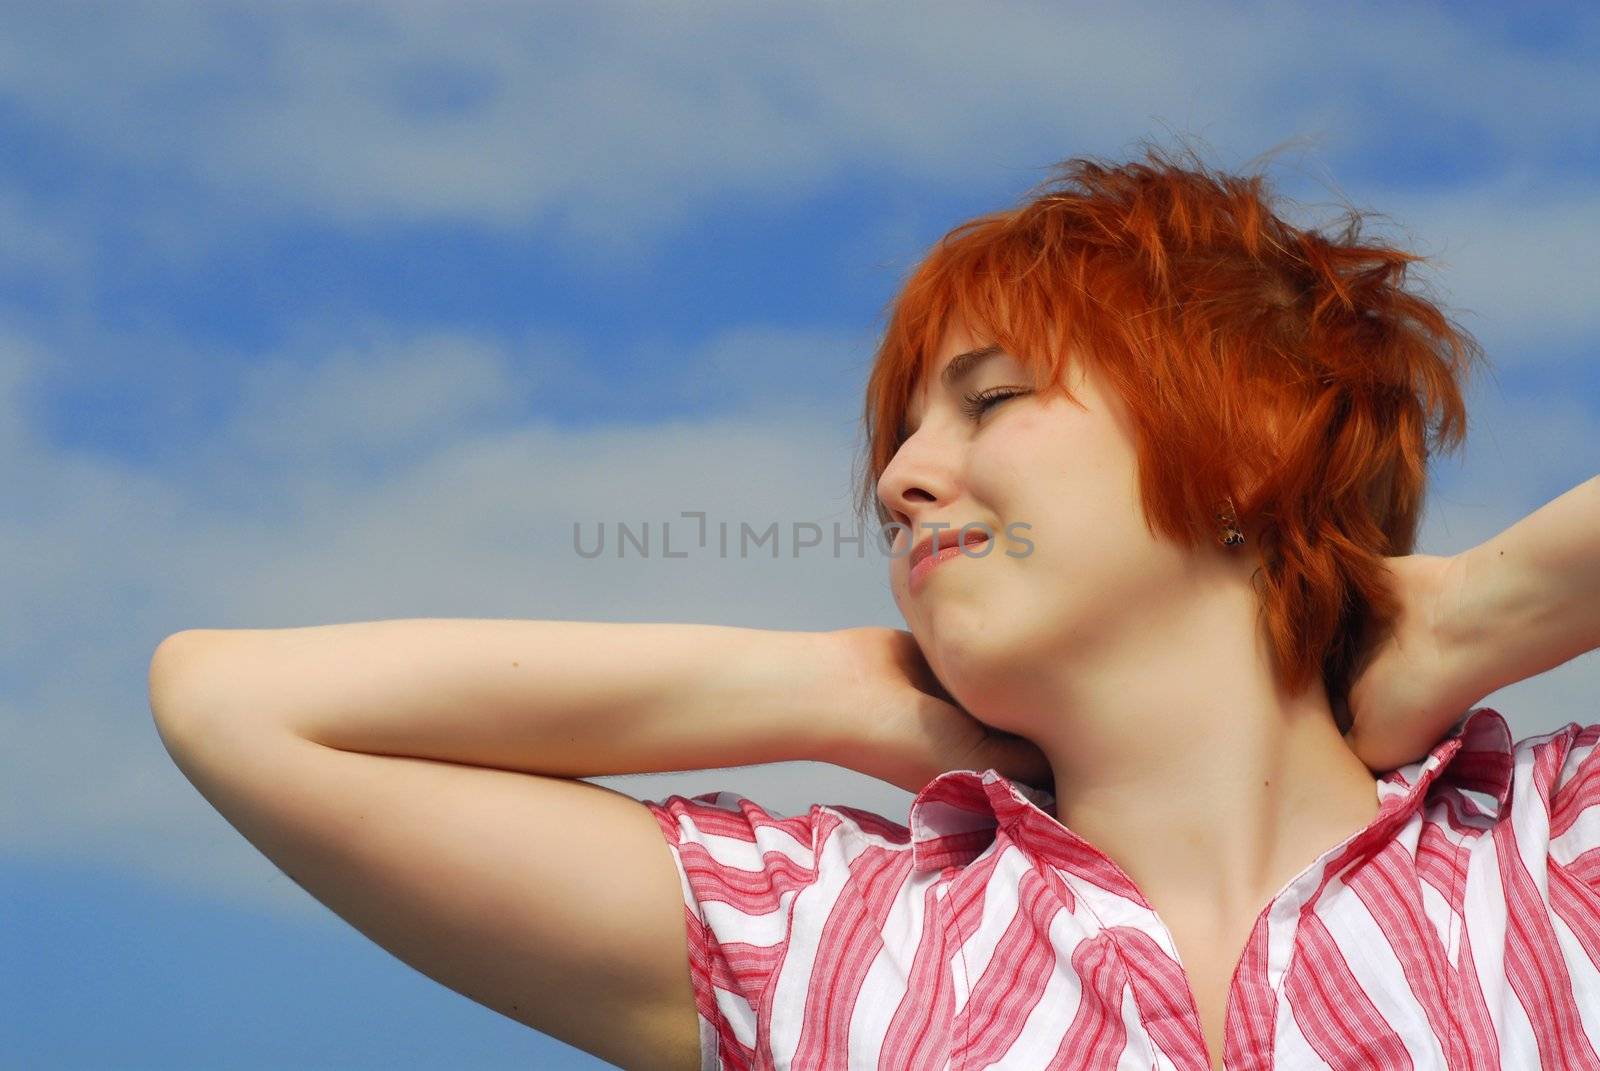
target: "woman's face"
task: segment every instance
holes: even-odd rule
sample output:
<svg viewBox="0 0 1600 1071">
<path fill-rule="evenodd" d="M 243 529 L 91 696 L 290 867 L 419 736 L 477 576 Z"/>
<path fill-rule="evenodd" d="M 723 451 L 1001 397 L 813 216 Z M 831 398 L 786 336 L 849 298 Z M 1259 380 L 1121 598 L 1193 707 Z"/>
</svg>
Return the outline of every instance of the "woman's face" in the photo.
<svg viewBox="0 0 1600 1071">
<path fill-rule="evenodd" d="M 878 481 L 878 495 L 895 520 L 912 528 L 896 535 L 889 564 L 892 595 L 929 663 L 953 697 L 972 712 L 1002 711 L 997 727 L 1024 733 L 1028 727 L 1002 724 L 1004 707 L 1023 704 L 1028 680 L 1045 659 L 1056 669 L 1097 664 L 1097 653 L 1109 645 L 1138 641 L 1140 603 L 1157 602 L 1185 578 L 1185 555 L 1176 545 L 1157 543 L 1145 525 L 1139 503 L 1132 433 L 1120 398 L 1075 359 L 1070 386 L 1084 408 L 1058 395 L 1045 399 L 1020 362 L 1003 352 L 975 364 L 950 384 L 940 377 L 953 358 L 989 344 L 956 322 L 944 338 L 929 378 L 909 404 L 906 427 L 911 432 Z M 951 525 L 940 533 L 950 546 L 963 524 L 985 524 L 991 541 L 971 549 L 982 557 L 957 553 L 926 572 L 913 592 L 910 582 L 911 548 L 936 532 L 924 526 L 936 521 Z M 992 402 L 981 414 L 967 407 L 980 396 L 999 397 L 1016 389 L 1031 392 Z"/>
</svg>

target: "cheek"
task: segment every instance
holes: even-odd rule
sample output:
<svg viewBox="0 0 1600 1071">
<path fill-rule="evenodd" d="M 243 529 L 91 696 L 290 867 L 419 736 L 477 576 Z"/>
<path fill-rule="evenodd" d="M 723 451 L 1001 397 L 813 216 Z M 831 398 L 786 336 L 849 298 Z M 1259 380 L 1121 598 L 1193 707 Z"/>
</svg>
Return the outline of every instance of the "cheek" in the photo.
<svg viewBox="0 0 1600 1071">
<path fill-rule="evenodd" d="M 1069 416 L 1056 407 L 1047 408 L 1020 406 L 997 422 L 981 440 L 980 455 L 984 463 L 1015 478 L 1029 480 L 1054 480 L 1078 467 L 1073 459 L 1083 457 L 1091 451 L 1087 426 L 1081 421 L 1074 424 Z"/>
<path fill-rule="evenodd" d="M 1014 419 L 1003 428 L 997 427 L 978 444 L 971 455 L 968 476 L 973 489 L 985 498 L 989 505 L 1003 512 L 1008 504 L 1026 496 L 1042 479 L 1056 479 L 1054 462 L 1040 458 L 1041 447 L 1045 446 L 1034 425 L 1023 419 Z"/>
</svg>

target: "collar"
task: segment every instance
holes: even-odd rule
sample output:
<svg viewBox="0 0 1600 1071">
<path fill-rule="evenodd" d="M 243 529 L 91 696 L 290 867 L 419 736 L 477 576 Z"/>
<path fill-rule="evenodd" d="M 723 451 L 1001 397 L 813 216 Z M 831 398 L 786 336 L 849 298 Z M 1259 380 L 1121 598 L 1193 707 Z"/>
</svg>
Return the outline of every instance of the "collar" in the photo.
<svg viewBox="0 0 1600 1071">
<path fill-rule="evenodd" d="M 1097 884 L 1120 886 L 1106 856 L 1057 820 L 1054 795 L 1011 779 L 990 768 L 983 771 L 955 770 L 942 773 L 917 794 L 910 809 L 913 870 L 923 872 L 968 864 L 989 848 L 1000 829 L 1026 852 Z M 1459 824 L 1488 828 L 1498 819 L 1508 800 L 1514 763 L 1514 744 L 1505 717 L 1490 707 L 1470 709 L 1426 757 L 1376 777 L 1380 806 L 1378 816 L 1347 848 L 1346 865 L 1386 844 L 1394 830 L 1424 803 L 1435 780 L 1440 783 L 1439 795 L 1448 800 Z"/>
</svg>

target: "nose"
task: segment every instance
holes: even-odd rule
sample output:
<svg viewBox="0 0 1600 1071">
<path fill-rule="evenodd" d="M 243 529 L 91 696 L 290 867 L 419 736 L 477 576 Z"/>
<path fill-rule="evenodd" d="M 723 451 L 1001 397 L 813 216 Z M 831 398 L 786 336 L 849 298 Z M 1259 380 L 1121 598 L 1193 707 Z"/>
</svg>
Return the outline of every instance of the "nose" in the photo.
<svg viewBox="0 0 1600 1071">
<path fill-rule="evenodd" d="M 918 537 L 914 527 L 918 518 L 931 512 L 942 503 L 949 502 L 955 495 L 956 475 L 947 454 L 937 450 L 931 438 L 921 429 L 903 443 L 885 468 L 877 483 L 878 498 L 893 521 L 905 527 L 905 534 L 895 533 L 895 545 L 904 545 L 903 540 L 913 540 Z"/>
</svg>

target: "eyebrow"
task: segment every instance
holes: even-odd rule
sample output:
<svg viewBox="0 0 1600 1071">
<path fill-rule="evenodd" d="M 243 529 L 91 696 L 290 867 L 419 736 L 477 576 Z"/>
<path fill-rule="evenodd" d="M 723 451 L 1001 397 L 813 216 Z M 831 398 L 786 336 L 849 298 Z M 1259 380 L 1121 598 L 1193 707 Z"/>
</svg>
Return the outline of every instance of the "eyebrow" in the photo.
<svg viewBox="0 0 1600 1071">
<path fill-rule="evenodd" d="M 992 343 L 986 346 L 961 353 L 952 358 L 941 373 L 940 380 L 947 390 L 953 389 L 956 384 L 975 371 L 981 364 L 1003 352 L 1003 347 L 997 343 Z M 902 441 L 910 436 L 911 431 L 907 422 L 902 420 L 899 437 Z"/>
</svg>

